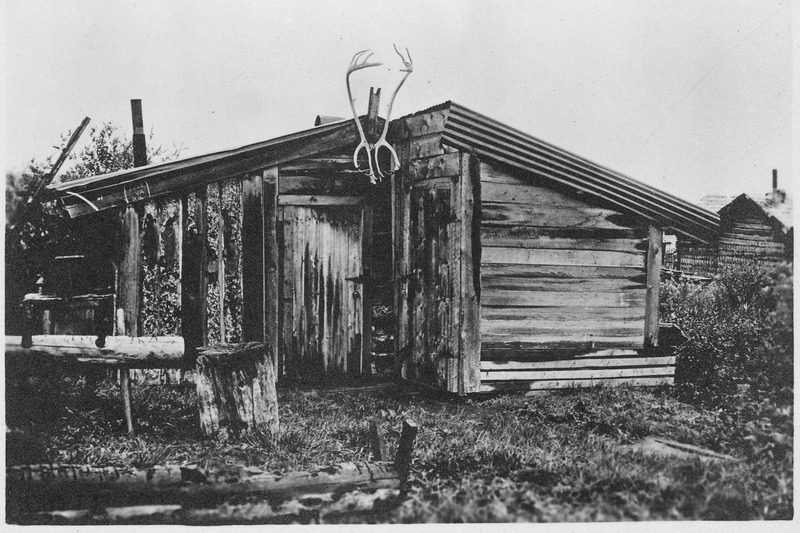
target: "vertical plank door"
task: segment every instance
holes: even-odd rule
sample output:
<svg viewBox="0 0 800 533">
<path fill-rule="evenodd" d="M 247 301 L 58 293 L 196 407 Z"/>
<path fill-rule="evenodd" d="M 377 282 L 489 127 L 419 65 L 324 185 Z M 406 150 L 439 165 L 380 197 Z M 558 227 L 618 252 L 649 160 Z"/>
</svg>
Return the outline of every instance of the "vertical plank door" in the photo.
<svg viewBox="0 0 800 533">
<path fill-rule="evenodd" d="M 365 292 L 370 288 L 364 269 L 365 221 L 369 221 L 370 207 L 353 200 L 352 205 L 337 205 L 343 199 L 333 199 L 326 205 L 324 197 L 313 200 L 324 204 L 303 205 L 302 198 L 281 197 L 279 209 L 282 222 L 283 242 L 281 249 L 282 294 L 281 331 L 284 349 L 284 371 L 289 378 L 298 378 L 324 374 L 342 374 L 359 375 L 370 372 L 368 367 L 370 344 L 365 339 L 365 315 L 364 310 Z"/>
</svg>

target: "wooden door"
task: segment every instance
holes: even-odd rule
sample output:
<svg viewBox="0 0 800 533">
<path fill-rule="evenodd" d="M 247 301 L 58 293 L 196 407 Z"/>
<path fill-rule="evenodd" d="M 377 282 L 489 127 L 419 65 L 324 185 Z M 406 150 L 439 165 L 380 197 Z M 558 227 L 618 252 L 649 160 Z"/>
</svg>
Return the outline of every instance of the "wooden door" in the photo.
<svg viewBox="0 0 800 533">
<path fill-rule="evenodd" d="M 406 369 L 406 377 L 446 390 L 458 391 L 459 315 L 458 286 L 459 282 L 457 234 L 458 221 L 454 213 L 452 187 L 450 183 L 421 182 L 413 185 L 408 195 L 409 239 L 407 308 L 408 312 L 408 336 L 411 352 L 410 363 Z"/>
<path fill-rule="evenodd" d="M 365 227 L 369 226 L 371 208 L 354 198 L 350 205 L 284 205 L 280 207 L 279 249 L 281 253 L 281 325 L 282 346 L 279 357 L 279 372 L 289 377 L 308 377 L 313 375 L 345 373 L 358 375 L 369 371 L 370 336 L 365 325 L 365 303 L 367 286 L 365 272 L 366 248 Z M 281 203 L 291 201 L 290 197 L 282 197 Z M 342 199 L 330 198 L 331 202 L 341 203 Z M 325 202 L 325 198 L 314 198 L 317 203 Z"/>
</svg>

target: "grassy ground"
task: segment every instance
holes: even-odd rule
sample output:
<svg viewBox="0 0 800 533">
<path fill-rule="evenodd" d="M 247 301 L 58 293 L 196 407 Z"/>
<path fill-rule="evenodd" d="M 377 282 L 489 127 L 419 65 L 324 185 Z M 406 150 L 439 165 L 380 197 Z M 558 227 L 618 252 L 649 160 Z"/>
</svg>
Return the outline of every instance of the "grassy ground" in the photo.
<svg viewBox="0 0 800 533">
<path fill-rule="evenodd" d="M 205 468 L 237 463 L 275 470 L 298 470 L 337 462 L 369 459 L 369 419 L 377 415 L 391 445 L 397 441 L 402 420 L 410 417 L 420 425 L 408 498 L 378 514 L 342 517 L 337 520 L 392 522 L 576 521 L 670 519 L 787 519 L 793 517 L 792 407 L 735 396 L 723 410 L 701 410 L 675 400 L 670 389 L 640 390 L 622 388 L 574 391 L 542 396 L 505 395 L 492 398 L 448 399 L 409 393 L 346 393 L 280 391 L 281 432 L 275 437 L 251 437 L 225 445 L 202 439 L 192 386 L 141 386 L 134 390 L 133 402 L 139 436 L 125 437 L 117 392 L 110 380 L 90 381 L 74 375 L 57 380 L 20 380 L 7 386 L 7 463 L 61 462 L 143 467 L 166 462 L 188 462 Z M 662 436 L 738 457 L 740 462 L 717 463 L 647 456 L 624 448 L 648 435 Z"/>
</svg>

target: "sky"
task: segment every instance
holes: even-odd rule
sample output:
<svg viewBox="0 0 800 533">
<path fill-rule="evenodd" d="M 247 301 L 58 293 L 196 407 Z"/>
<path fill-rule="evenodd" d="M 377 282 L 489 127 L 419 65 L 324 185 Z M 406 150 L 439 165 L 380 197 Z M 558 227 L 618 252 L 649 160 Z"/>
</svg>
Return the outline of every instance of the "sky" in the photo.
<svg viewBox="0 0 800 533">
<path fill-rule="evenodd" d="M 355 73 L 352 78 L 358 112 L 365 113 L 369 86 L 383 87 L 382 116 L 387 99 L 401 75 L 393 44 L 410 51 L 415 68 L 396 98 L 393 117 L 451 100 L 634 178 L 696 203 L 704 194 L 748 194 L 761 196 L 771 188 L 771 169 L 777 168 L 781 187 L 791 190 L 798 165 L 793 166 L 792 73 L 797 71 L 798 42 L 792 42 L 793 7 L 785 0 L 763 0 L 437 1 L 369 2 L 247 1 L 9 1 L 3 6 L 5 100 L 2 105 L 6 169 L 22 169 L 27 161 L 57 153 L 59 137 L 89 115 L 95 127 L 109 121 L 131 136 L 130 98 L 142 99 L 145 127 L 160 145 L 183 145 L 185 157 L 253 143 L 311 127 L 317 114 L 351 117 L 343 78 L 353 53 L 369 47 L 384 66 Z"/>
</svg>

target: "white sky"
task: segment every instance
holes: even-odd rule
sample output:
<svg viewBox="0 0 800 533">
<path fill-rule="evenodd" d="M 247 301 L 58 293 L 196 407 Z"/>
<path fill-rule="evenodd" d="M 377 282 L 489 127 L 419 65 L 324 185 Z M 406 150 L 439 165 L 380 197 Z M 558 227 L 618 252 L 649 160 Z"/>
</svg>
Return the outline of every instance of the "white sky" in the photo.
<svg viewBox="0 0 800 533">
<path fill-rule="evenodd" d="M 498 1 L 309 2 L 107 1 L 18 1 L 5 4 L 6 160 L 8 168 L 22 168 L 28 159 L 53 154 L 60 135 L 89 115 L 94 126 L 110 120 L 130 134 L 130 98 L 142 98 L 146 131 L 153 127 L 157 143 L 185 145 L 184 157 L 254 142 L 311 127 L 316 114 L 350 116 L 343 75 L 354 52 L 371 47 L 386 66 L 353 74 L 358 111 L 365 112 L 369 85 L 384 87 L 384 105 L 399 76 L 392 42 L 411 51 L 415 69 L 395 101 L 395 117 L 450 99 L 583 156 L 694 202 L 707 193 L 762 195 L 771 187 L 771 168 L 778 168 L 781 187 L 792 188 L 792 74 L 793 68 L 792 9 L 785 0 L 708 0 Z"/>
</svg>

